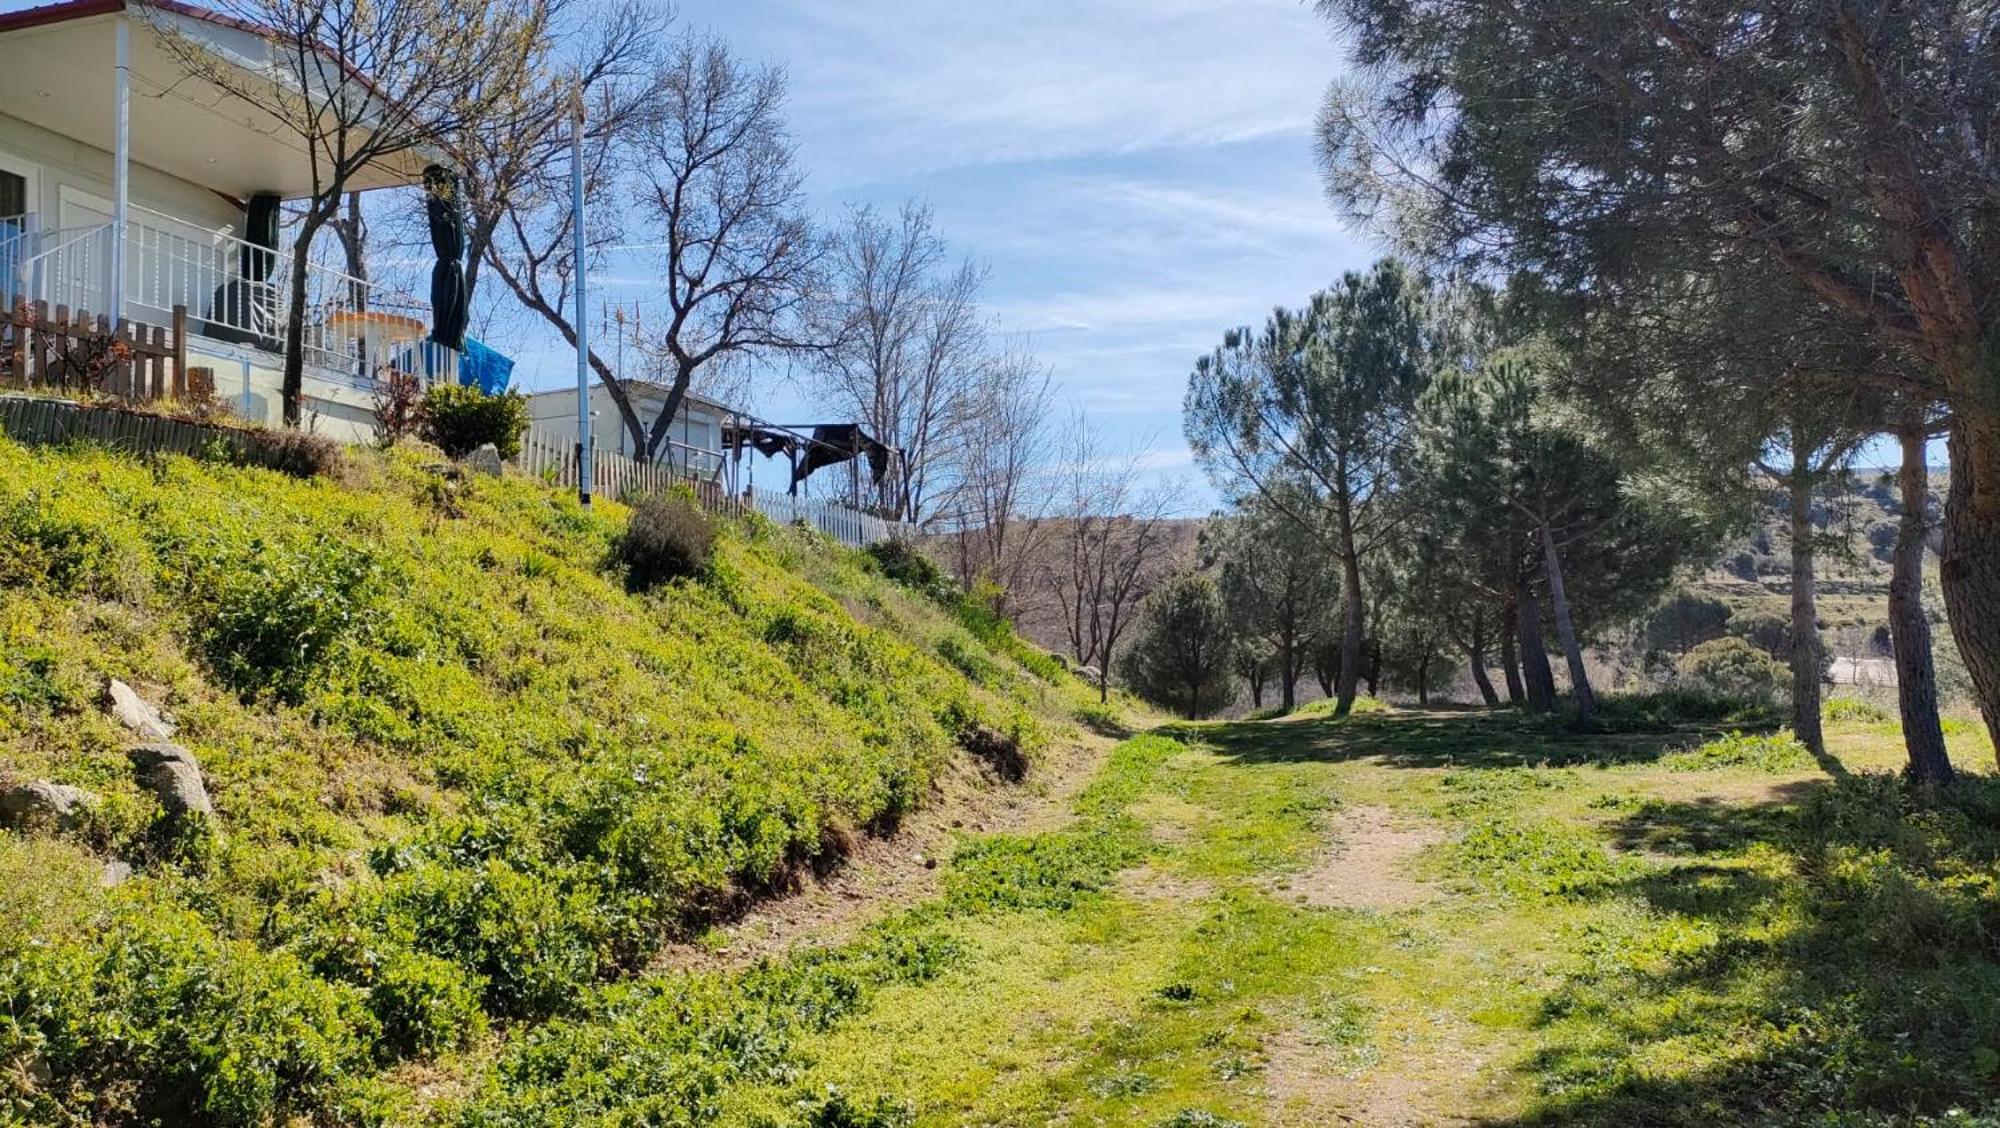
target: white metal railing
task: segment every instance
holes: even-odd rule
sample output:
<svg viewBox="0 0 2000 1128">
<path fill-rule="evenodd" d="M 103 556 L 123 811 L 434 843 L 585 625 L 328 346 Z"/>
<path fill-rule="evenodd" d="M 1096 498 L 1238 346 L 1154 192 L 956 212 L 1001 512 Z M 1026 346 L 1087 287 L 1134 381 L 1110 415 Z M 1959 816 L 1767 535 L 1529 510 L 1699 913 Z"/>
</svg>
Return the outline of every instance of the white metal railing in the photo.
<svg viewBox="0 0 2000 1128">
<path fill-rule="evenodd" d="M 678 485 L 691 489 L 704 508 L 731 516 L 753 510 L 780 524 L 800 524 L 818 530 L 847 545 L 856 547 L 909 535 L 906 526 L 862 512 L 840 502 L 816 498 L 805 498 L 754 488 L 732 493 L 713 477 L 691 476 L 669 463 L 643 463 L 602 449 L 595 451 L 592 461 L 594 491 L 600 496 L 614 498 L 663 492 Z M 561 487 L 576 487 L 578 470 L 575 439 L 565 441 L 531 432 L 524 436 L 516 464 L 525 472 Z"/>
<path fill-rule="evenodd" d="M 135 205 L 127 227 L 124 316 L 134 322 L 167 326 L 175 306 L 187 309 L 190 332 L 212 339 L 282 354 L 291 286 L 291 257 L 287 252 L 258 247 L 224 230 L 207 230 L 185 220 Z M 372 385 L 375 373 L 387 367 L 425 377 L 427 382 L 457 382 L 458 352 L 429 342 L 429 304 L 308 261 L 303 337 L 306 361 L 326 374 L 348 377 L 363 387 Z M 25 225 L 14 231 L 0 226 L 0 297 L 10 306 L 22 300 L 100 313 L 108 311 L 113 224 L 38 232 Z"/>
</svg>

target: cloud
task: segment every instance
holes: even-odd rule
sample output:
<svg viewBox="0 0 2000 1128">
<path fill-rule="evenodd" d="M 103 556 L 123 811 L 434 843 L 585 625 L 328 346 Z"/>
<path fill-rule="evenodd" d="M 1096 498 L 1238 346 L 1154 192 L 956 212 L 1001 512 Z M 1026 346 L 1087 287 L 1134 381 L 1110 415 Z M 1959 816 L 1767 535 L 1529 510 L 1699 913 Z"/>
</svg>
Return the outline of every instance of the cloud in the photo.
<svg viewBox="0 0 2000 1128">
<path fill-rule="evenodd" d="M 1179 146 L 1222 144 L 1306 130 L 1338 57 L 1324 25 L 1296 0 L 1020 0 L 999 4 L 938 3 L 932 0 L 760 0 L 726 5 L 720 0 L 696 0 L 686 8 L 691 23 L 713 22 L 732 34 L 755 28 L 758 45 L 787 62 L 794 81 L 794 114 L 808 136 L 828 121 L 868 127 L 844 136 L 847 150 L 815 149 L 815 164 L 840 169 L 840 178 L 909 174 L 953 166 L 1050 160 Z"/>
</svg>

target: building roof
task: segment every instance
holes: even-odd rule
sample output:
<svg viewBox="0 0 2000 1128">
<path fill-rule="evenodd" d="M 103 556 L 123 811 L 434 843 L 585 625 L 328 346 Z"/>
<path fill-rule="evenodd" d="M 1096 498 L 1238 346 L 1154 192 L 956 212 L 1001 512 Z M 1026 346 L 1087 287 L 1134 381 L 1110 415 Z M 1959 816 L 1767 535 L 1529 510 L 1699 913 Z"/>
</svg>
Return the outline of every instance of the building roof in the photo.
<svg viewBox="0 0 2000 1128">
<path fill-rule="evenodd" d="M 640 395 L 656 395 L 663 398 L 671 392 L 671 386 L 658 381 L 627 377 L 619 381 L 629 392 Z M 703 406 L 725 413 L 737 413 L 739 409 L 691 390 L 685 394 L 684 402 Z M 555 396 L 573 396 L 577 393 L 573 387 L 565 387 L 530 393 L 530 398 L 543 398 Z"/>
</svg>

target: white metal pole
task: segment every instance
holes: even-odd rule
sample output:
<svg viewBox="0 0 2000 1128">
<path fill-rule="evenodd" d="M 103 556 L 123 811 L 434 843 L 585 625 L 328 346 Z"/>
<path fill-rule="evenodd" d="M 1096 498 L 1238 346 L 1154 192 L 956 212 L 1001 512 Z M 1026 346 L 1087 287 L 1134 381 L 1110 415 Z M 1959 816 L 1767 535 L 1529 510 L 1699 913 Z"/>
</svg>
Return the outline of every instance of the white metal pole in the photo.
<svg viewBox="0 0 2000 1128">
<path fill-rule="evenodd" d="M 589 395 L 588 335 L 586 285 L 587 266 L 584 224 L 584 194 L 583 143 L 584 107 L 580 92 L 573 102 L 572 157 L 572 213 L 575 283 L 575 308 L 574 325 L 576 341 L 579 486 L 579 500 L 586 508 L 591 505 L 593 483 L 592 462 L 592 443 Z"/>
<path fill-rule="evenodd" d="M 113 216 L 107 311 L 113 325 L 117 326 L 123 317 L 127 260 L 126 235 L 128 228 L 130 143 L 130 118 L 129 21 L 121 14 L 115 25 Z"/>
</svg>

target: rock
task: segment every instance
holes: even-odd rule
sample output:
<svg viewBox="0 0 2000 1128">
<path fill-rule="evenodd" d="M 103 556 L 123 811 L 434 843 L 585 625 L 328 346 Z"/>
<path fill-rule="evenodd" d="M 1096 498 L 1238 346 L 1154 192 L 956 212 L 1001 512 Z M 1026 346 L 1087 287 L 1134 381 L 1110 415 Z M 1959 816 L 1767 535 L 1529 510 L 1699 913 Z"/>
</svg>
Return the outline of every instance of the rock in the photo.
<svg viewBox="0 0 2000 1128">
<path fill-rule="evenodd" d="M 126 752 L 134 767 L 137 780 L 141 786 L 154 793 L 170 816 L 178 817 L 190 814 L 210 815 L 214 812 L 203 782 L 198 762 L 190 752 L 177 745 L 162 742 L 136 746 Z"/>
<path fill-rule="evenodd" d="M 466 465 L 474 471 L 496 477 L 502 476 L 503 470 L 503 461 L 494 443 L 485 443 L 466 456 Z"/>
<path fill-rule="evenodd" d="M 113 888 L 129 880 L 133 872 L 132 865 L 121 860 L 113 859 L 106 862 L 100 877 L 100 887 Z"/>
<path fill-rule="evenodd" d="M 175 726 L 165 720 L 158 709 L 146 701 L 131 687 L 115 678 L 110 681 L 107 691 L 108 706 L 112 715 L 126 727 L 145 741 L 160 742 L 171 740 L 176 731 Z"/>
<path fill-rule="evenodd" d="M 0 787 L 0 826 L 23 828 L 39 825 L 69 825 L 99 798 L 87 790 L 43 780 L 36 780 L 31 782 Z"/>
</svg>

